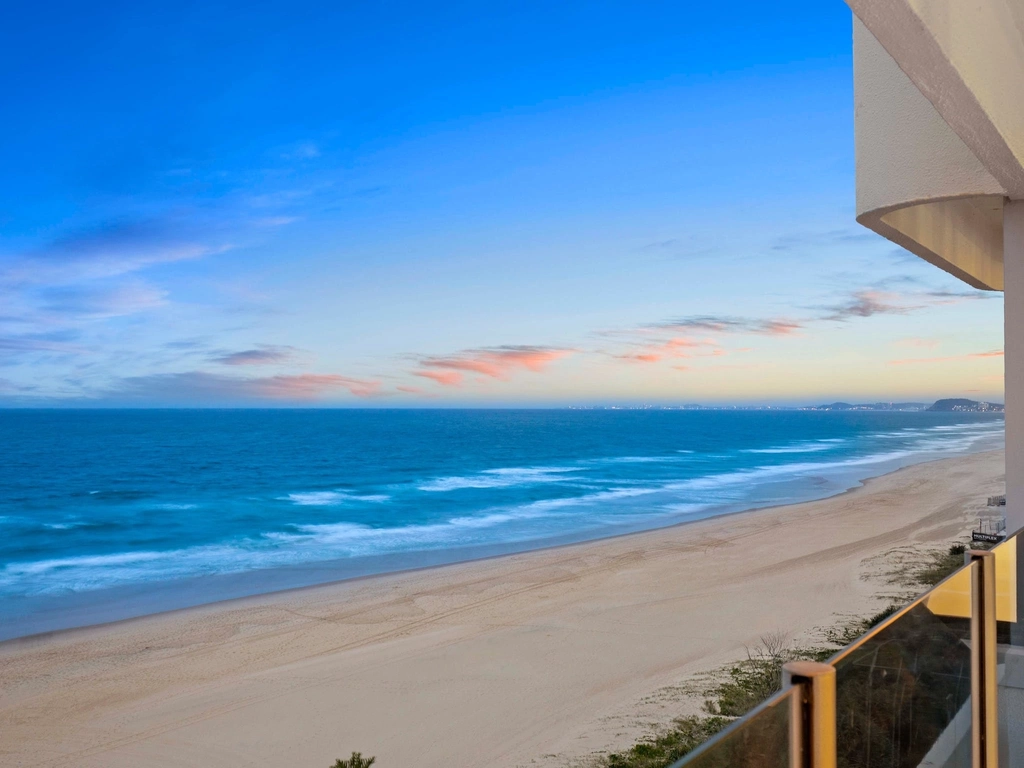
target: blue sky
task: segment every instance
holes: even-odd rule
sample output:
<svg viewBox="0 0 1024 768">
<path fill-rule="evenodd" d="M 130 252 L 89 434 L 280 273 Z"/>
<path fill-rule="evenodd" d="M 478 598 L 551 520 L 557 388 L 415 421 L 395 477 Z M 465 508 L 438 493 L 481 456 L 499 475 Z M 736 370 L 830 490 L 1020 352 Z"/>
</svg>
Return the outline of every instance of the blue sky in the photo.
<svg viewBox="0 0 1024 768">
<path fill-rule="evenodd" d="M 837 0 L 787 4 L 567 3 L 151 4 L 14 8 L 0 33 L 0 66 L 6 115 L 0 126 L 0 401 L 10 405 L 541 405 L 643 402 L 795 403 L 831 399 L 1002 398 L 1001 295 L 977 293 L 854 224 L 850 11 Z"/>
</svg>

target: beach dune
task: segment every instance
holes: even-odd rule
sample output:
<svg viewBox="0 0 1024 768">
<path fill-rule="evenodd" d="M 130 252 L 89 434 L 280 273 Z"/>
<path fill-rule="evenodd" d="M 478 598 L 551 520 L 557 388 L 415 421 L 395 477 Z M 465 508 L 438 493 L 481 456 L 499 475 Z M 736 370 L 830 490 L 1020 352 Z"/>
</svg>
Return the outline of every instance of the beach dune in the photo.
<svg viewBox="0 0 1024 768">
<path fill-rule="evenodd" d="M 645 720 L 675 714 L 670 697 L 651 711 L 651 695 L 738 657 L 763 634 L 780 630 L 798 638 L 845 615 L 876 611 L 878 585 L 863 579 L 868 559 L 900 545 L 941 546 L 962 534 L 990 496 L 1003 491 L 1003 453 L 995 451 L 908 467 L 832 499 L 740 514 L 573 546 L 274 594 L 0 644 L 0 765 L 93 767 L 270 766 L 324 768 L 355 749 L 376 756 L 380 768 L 563 765 L 597 751 L 624 746 L 643 731 Z"/>
</svg>

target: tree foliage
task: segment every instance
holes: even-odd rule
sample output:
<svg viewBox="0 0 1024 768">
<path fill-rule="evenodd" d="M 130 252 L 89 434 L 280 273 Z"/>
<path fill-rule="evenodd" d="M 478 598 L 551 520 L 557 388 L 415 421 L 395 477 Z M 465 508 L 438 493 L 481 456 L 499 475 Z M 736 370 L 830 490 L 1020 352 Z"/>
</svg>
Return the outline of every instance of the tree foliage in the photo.
<svg viewBox="0 0 1024 768">
<path fill-rule="evenodd" d="M 360 752 L 353 752 L 349 759 L 337 759 L 332 768 L 368 768 L 375 763 L 376 758 L 372 756 L 364 758 Z"/>
</svg>

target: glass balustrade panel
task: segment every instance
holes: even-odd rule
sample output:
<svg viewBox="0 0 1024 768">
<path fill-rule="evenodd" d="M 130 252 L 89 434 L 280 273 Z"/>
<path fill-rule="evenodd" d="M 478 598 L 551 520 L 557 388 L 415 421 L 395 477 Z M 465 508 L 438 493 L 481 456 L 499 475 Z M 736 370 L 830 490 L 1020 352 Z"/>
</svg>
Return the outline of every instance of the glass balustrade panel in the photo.
<svg viewBox="0 0 1024 768">
<path fill-rule="evenodd" d="M 916 768 L 927 765 L 937 768 L 971 768 L 971 661 L 970 638 L 971 583 L 978 565 L 972 563 L 946 579 L 925 595 L 838 654 L 831 661 L 836 666 L 838 767 L 843 768 Z"/>
<path fill-rule="evenodd" d="M 1024 555 L 1020 550 L 1022 537 L 1020 531 L 993 548 L 996 572 L 997 658 L 998 708 L 1000 747 L 1000 764 L 1004 766 L 1024 765 L 1024 654 L 1024 624 L 1020 588 Z"/>
<path fill-rule="evenodd" d="M 794 689 L 790 689 L 774 696 L 725 731 L 672 766 L 672 768 L 773 768 L 788 768 L 790 758 L 789 737 Z"/>
</svg>

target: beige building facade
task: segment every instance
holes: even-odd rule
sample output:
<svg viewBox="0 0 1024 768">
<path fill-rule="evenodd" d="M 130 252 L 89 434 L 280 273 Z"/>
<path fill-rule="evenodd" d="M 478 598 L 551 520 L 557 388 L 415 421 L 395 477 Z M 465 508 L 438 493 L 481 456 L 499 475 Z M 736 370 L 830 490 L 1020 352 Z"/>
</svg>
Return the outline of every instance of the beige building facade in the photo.
<svg viewBox="0 0 1024 768">
<path fill-rule="evenodd" d="M 854 42 L 857 221 L 977 289 L 1004 291 L 1006 424 L 1007 526 L 1010 532 L 1024 526 L 1024 0 L 846 0 L 854 13 Z"/>
</svg>

